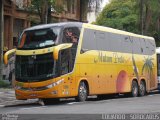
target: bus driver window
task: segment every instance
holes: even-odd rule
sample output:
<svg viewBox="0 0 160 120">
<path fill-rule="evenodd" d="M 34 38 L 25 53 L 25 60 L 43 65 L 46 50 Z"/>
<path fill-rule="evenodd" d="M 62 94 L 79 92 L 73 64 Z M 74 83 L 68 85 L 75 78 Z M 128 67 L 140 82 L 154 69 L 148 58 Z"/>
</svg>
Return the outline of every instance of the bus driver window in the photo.
<svg viewBox="0 0 160 120">
<path fill-rule="evenodd" d="M 63 50 L 61 53 L 61 74 L 67 74 L 67 73 L 72 71 L 73 70 L 76 54 L 77 48 L 80 31 L 79 28 L 74 27 L 72 28 L 68 28 L 64 29 L 63 35 L 63 39 L 62 42 L 65 43 L 73 43 L 72 47 L 68 49 Z"/>
</svg>

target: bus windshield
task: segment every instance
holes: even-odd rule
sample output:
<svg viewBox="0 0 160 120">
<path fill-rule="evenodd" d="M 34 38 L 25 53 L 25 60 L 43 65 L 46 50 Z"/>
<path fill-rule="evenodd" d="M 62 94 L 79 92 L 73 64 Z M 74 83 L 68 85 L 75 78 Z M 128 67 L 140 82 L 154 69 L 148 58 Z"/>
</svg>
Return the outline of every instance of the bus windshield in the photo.
<svg viewBox="0 0 160 120">
<path fill-rule="evenodd" d="M 58 39 L 60 31 L 60 27 L 52 27 L 54 28 L 49 28 L 45 29 L 35 30 L 25 31 L 22 35 L 18 44 L 18 49 L 36 49 L 48 47 L 55 45 L 55 43 Z"/>
</svg>

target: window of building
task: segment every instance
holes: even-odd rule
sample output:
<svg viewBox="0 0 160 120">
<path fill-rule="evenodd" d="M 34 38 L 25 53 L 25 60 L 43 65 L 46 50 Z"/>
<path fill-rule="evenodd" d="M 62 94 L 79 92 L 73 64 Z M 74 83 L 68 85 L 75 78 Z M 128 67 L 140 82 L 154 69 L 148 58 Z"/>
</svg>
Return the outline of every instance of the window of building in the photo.
<svg viewBox="0 0 160 120">
<path fill-rule="evenodd" d="M 22 0 L 16 0 L 16 4 L 19 8 L 23 8 L 24 6 L 24 1 Z"/>
<path fill-rule="evenodd" d="M 71 12 L 71 7 L 72 1 L 71 0 L 67 0 L 67 9 L 70 14 Z"/>
<path fill-rule="evenodd" d="M 72 14 L 75 14 L 75 4 L 76 0 L 72 0 Z"/>
</svg>

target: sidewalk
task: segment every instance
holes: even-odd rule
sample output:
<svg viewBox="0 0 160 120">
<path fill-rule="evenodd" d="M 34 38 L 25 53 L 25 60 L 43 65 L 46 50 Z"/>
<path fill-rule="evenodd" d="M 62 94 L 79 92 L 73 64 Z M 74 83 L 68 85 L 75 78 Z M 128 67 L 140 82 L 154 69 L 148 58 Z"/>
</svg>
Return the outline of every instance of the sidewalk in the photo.
<svg viewBox="0 0 160 120">
<path fill-rule="evenodd" d="M 13 89 L 6 89 L 0 88 L 0 107 L 4 106 L 10 102 L 12 102 L 16 100 L 15 97 L 15 93 Z"/>
<path fill-rule="evenodd" d="M 16 100 L 15 95 L 14 89 L 6 89 L 0 88 L 0 107 L 10 106 L 15 105 L 25 104 L 36 103 L 37 101 L 37 99 L 29 100 Z"/>
</svg>

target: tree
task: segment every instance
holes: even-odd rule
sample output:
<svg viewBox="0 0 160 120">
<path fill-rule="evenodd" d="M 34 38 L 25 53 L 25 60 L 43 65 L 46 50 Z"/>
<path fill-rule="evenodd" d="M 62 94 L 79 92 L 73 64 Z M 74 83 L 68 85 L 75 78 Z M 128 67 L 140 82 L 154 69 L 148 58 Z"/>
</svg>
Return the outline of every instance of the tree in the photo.
<svg viewBox="0 0 160 120">
<path fill-rule="evenodd" d="M 152 0 L 154 1 L 146 0 L 140 0 L 143 1 L 139 3 L 139 0 L 137 0 L 138 5 L 139 4 L 143 4 L 144 5 L 140 5 L 140 19 L 141 17 L 140 23 L 142 34 L 150 36 L 153 36 L 155 38 L 157 46 L 159 46 L 160 44 L 160 8 L 159 10 L 160 4 L 160 0 Z"/>
<path fill-rule="evenodd" d="M 160 6 L 160 1 L 158 0 L 152 0 L 154 1 L 147 0 L 143 0 L 143 6 L 140 7 L 143 7 L 139 9 L 142 9 L 142 15 L 145 17 L 142 17 L 143 26 L 142 26 L 144 30 L 143 30 L 145 35 L 150 35 L 150 31 L 151 33 L 150 29 L 155 28 L 154 24 L 156 24 L 156 22 L 159 16 L 160 12 L 159 8 Z"/>
<path fill-rule="evenodd" d="M 51 21 L 51 16 L 52 12 L 56 12 L 58 13 L 63 11 L 65 9 L 61 6 L 63 6 L 63 2 L 65 1 L 65 4 L 67 1 L 67 7 L 68 9 L 72 7 L 72 2 L 74 2 L 74 0 L 35 0 L 31 0 L 31 4 L 30 9 L 31 11 L 35 11 L 38 12 L 39 18 L 40 16 L 41 23 L 50 23 Z M 86 18 L 86 16 L 89 10 L 92 11 L 90 10 L 95 10 L 96 13 L 99 10 L 100 6 L 100 5 L 103 0 L 79 0 L 80 8 L 80 17 L 79 21 L 84 21 L 84 18 Z"/>
<path fill-rule="evenodd" d="M 99 16 L 97 17 L 96 22 L 95 24 L 111 27 L 135 33 L 142 34 L 149 36 L 153 36 L 156 40 L 156 43 L 158 47 L 160 44 L 160 8 L 159 10 L 160 4 L 160 0 L 152 0 L 154 1 L 148 0 L 110 0 L 110 3 L 107 5 L 105 7 Z"/>
<path fill-rule="evenodd" d="M 143 16 L 143 8 L 144 0 L 140 0 L 139 7 L 140 5 L 140 30 L 142 35 L 143 33 L 143 22 L 144 24 L 143 19 L 144 21 Z"/>
<path fill-rule="evenodd" d="M 96 23 L 94 24 L 103 25 L 101 26 L 106 26 L 123 30 L 137 33 L 139 32 L 139 29 L 137 28 L 138 22 L 137 18 L 138 18 L 136 11 L 136 1 L 134 0 L 111 0 L 109 4 L 105 6 L 105 7 L 98 17 L 97 16 Z"/>
<path fill-rule="evenodd" d="M 40 18 L 41 23 L 43 24 L 50 23 L 51 21 L 51 13 L 54 12 L 60 12 L 62 10 L 62 6 L 60 5 L 58 0 L 31 0 L 31 3 L 30 10 L 37 12 L 38 12 L 38 14 Z"/>
</svg>

